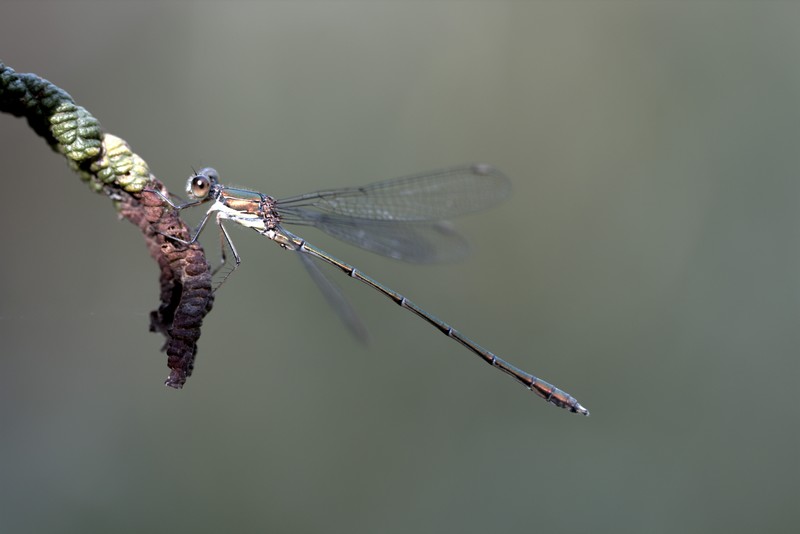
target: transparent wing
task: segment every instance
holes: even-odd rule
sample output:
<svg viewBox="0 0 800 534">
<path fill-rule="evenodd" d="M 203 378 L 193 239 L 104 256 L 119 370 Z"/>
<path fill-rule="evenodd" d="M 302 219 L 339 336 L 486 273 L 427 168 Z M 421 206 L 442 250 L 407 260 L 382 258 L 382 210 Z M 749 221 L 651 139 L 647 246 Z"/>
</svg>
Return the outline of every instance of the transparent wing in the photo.
<svg viewBox="0 0 800 534">
<path fill-rule="evenodd" d="M 365 186 L 315 192 L 276 201 L 276 207 L 283 223 L 313 226 L 335 237 L 375 253 L 396 259 L 416 263 L 433 263 L 459 260 L 466 256 L 469 249 L 467 242 L 445 219 L 489 208 L 507 197 L 510 191 L 510 182 L 502 173 L 489 165 L 473 164 L 398 178 Z"/>
<path fill-rule="evenodd" d="M 321 191 L 279 200 L 275 203 L 279 213 L 290 213 L 292 207 L 303 207 L 323 212 L 362 219 L 385 221 L 430 221 L 446 219 L 488 208 L 506 198 L 510 191 L 510 183 L 506 176 L 492 166 L 484 164 L 472 164 L 393 179 L 364 186 Z"/>
<path fill-rule="evenodd" d="M 470 248 L 465 238 L 461 235 L 447 221 L 426 222 L 380 221 L 320 213 L 299 208 L 294 212 L 302 218 L 301 224 L 311 225 L 337 238 L 372 252 L 395 259 L 420 264 L 456 261 L 465 258 Z"/>
<path fill-rule="evenodd" d="M 319 261 L 305 253 L 298 251 L 297 256 L 322 293 L 328 303 L 334 310 L 338 316 L 354 336 L 362 343 L 366 344 L 369 338 L 367 329 L 348 300 L 337 285 L 326 276 L 317 263 Z"/>
</svg>

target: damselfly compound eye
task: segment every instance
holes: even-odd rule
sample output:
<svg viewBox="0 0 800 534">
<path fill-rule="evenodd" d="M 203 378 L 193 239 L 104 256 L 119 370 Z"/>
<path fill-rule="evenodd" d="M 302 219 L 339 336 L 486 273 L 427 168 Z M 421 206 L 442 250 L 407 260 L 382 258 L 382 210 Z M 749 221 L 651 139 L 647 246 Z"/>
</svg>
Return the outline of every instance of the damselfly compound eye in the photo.
<svg viewBox="0 0 800 534">
<path fill-rule="evenodd" d="M 211 185 L 210 179 L 206 176 L 201 174 L 195 176 L 190 179 L 187 189 L 190 195 L 195 198 L 202 199 L 208 195 Z"/>
</svg>

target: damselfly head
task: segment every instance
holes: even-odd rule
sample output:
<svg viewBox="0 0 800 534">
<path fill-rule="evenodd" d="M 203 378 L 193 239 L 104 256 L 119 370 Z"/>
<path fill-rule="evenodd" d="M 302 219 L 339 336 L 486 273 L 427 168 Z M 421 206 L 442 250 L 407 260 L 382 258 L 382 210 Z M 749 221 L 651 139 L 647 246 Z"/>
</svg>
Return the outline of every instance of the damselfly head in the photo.
<svg viewBox="0 0 800 534">
<path fill-rule="evenodd" d="M 212 168 L 208 167 L 202 169 L 188 179 L 186 189 L 187 194 L 194 198 L 201 200 L 208 196 L 213 186 L 218 184 L 219 177 L 217 171 Z"/>
</svg>

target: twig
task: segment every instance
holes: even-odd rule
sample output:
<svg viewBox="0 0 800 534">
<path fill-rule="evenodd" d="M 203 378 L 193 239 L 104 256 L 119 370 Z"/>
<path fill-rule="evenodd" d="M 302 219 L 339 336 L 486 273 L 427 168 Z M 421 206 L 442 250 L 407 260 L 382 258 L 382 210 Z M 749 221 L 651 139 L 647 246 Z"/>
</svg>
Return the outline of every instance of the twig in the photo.
<svg viewBox="0 0 800 534">
<path fill-rule="evenodd" d="M 190 230 L 175 212 L 164 205 L 157 195 L 142 193 L 143 189 L 157 189 L 167 194 L 165 187 L 150 171 L 145 161 L 133 152 L 124 140 L 102 131 L 100 124 L 88 111 L 76 104 L 70 95 L 50 82 L 30 73 L 19 73 L 0 62 L 0 110 L 26 119 L 33 130 L 47 141 L 52 148 L 66 157 L 69 165 L 96 192 L 104 194 L 113 201 L 120 215 L 140 228 L 151 256 L 160 266 L 160 307 L 150 314 L 150 331 L 162 333 L 167 339 L 163 347 L 167 354 L 170 374 L 165 383 L 172 388 L 181 388 L 192 371 L 203 319 L 212 308 L 213 298 L 210 268 L 200 244 L 181 246 L 165 238 L 163 233 L 188 239 Z"/>
</svg>

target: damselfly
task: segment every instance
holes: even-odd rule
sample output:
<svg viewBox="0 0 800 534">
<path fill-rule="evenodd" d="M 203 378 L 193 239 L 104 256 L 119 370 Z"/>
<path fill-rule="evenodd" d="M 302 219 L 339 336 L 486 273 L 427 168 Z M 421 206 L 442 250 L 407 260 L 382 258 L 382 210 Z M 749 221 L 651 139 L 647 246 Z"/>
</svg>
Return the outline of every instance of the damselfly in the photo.
<svg viewBox="0 0 800 534">
<path fill-rule="evenodd" d="M 334 266 L 349 276 L 373 288 L 397 304 L 420 317 L 491 365 L 507 373 L 548 402 L 576 413 L 589 415 L 589 411 L 568 393 L 510 364 L 476 343 L 400 294 L 304 240 L 285 228 L 285 224 L 313 226 L 335 237 L 376 253 L 410 262 L 425 263 L 449 260 L 464 255 L 467 242 L 446 223 L 445 219 L 486 208 L 502 200 L 510 190 L 509 180 L 491 165 L 473 164 L 393 179 L 364 186 L 320 191 L 283 199 L 276 199 L 259 192 L 222 185 L 217 172 L 211 168 L 202 169 L 187 180 L 186 192 L 193 199 L 178 206 L 160 191 L 146 190 L 158 195 L 174 209 L 179 210 L 209 202 L 213 202 L 189 240 L 166 236 L 174 241 L 188 245 L 195 242 L 214 212 L 223 240 L 223 264 L 225 259 L 224 243 L 230 248 L 235 260 L 234 271 L 242 261 L 223 223 L 229 221 L 251 228 L 289 250 L 295 251 L 314 280 L 351 330 L 359 337 L 365 336 L 363 327 L 347 301 L 334 284 L 328 280 L 314 261 L 320 261 Z"/>
</svg>

